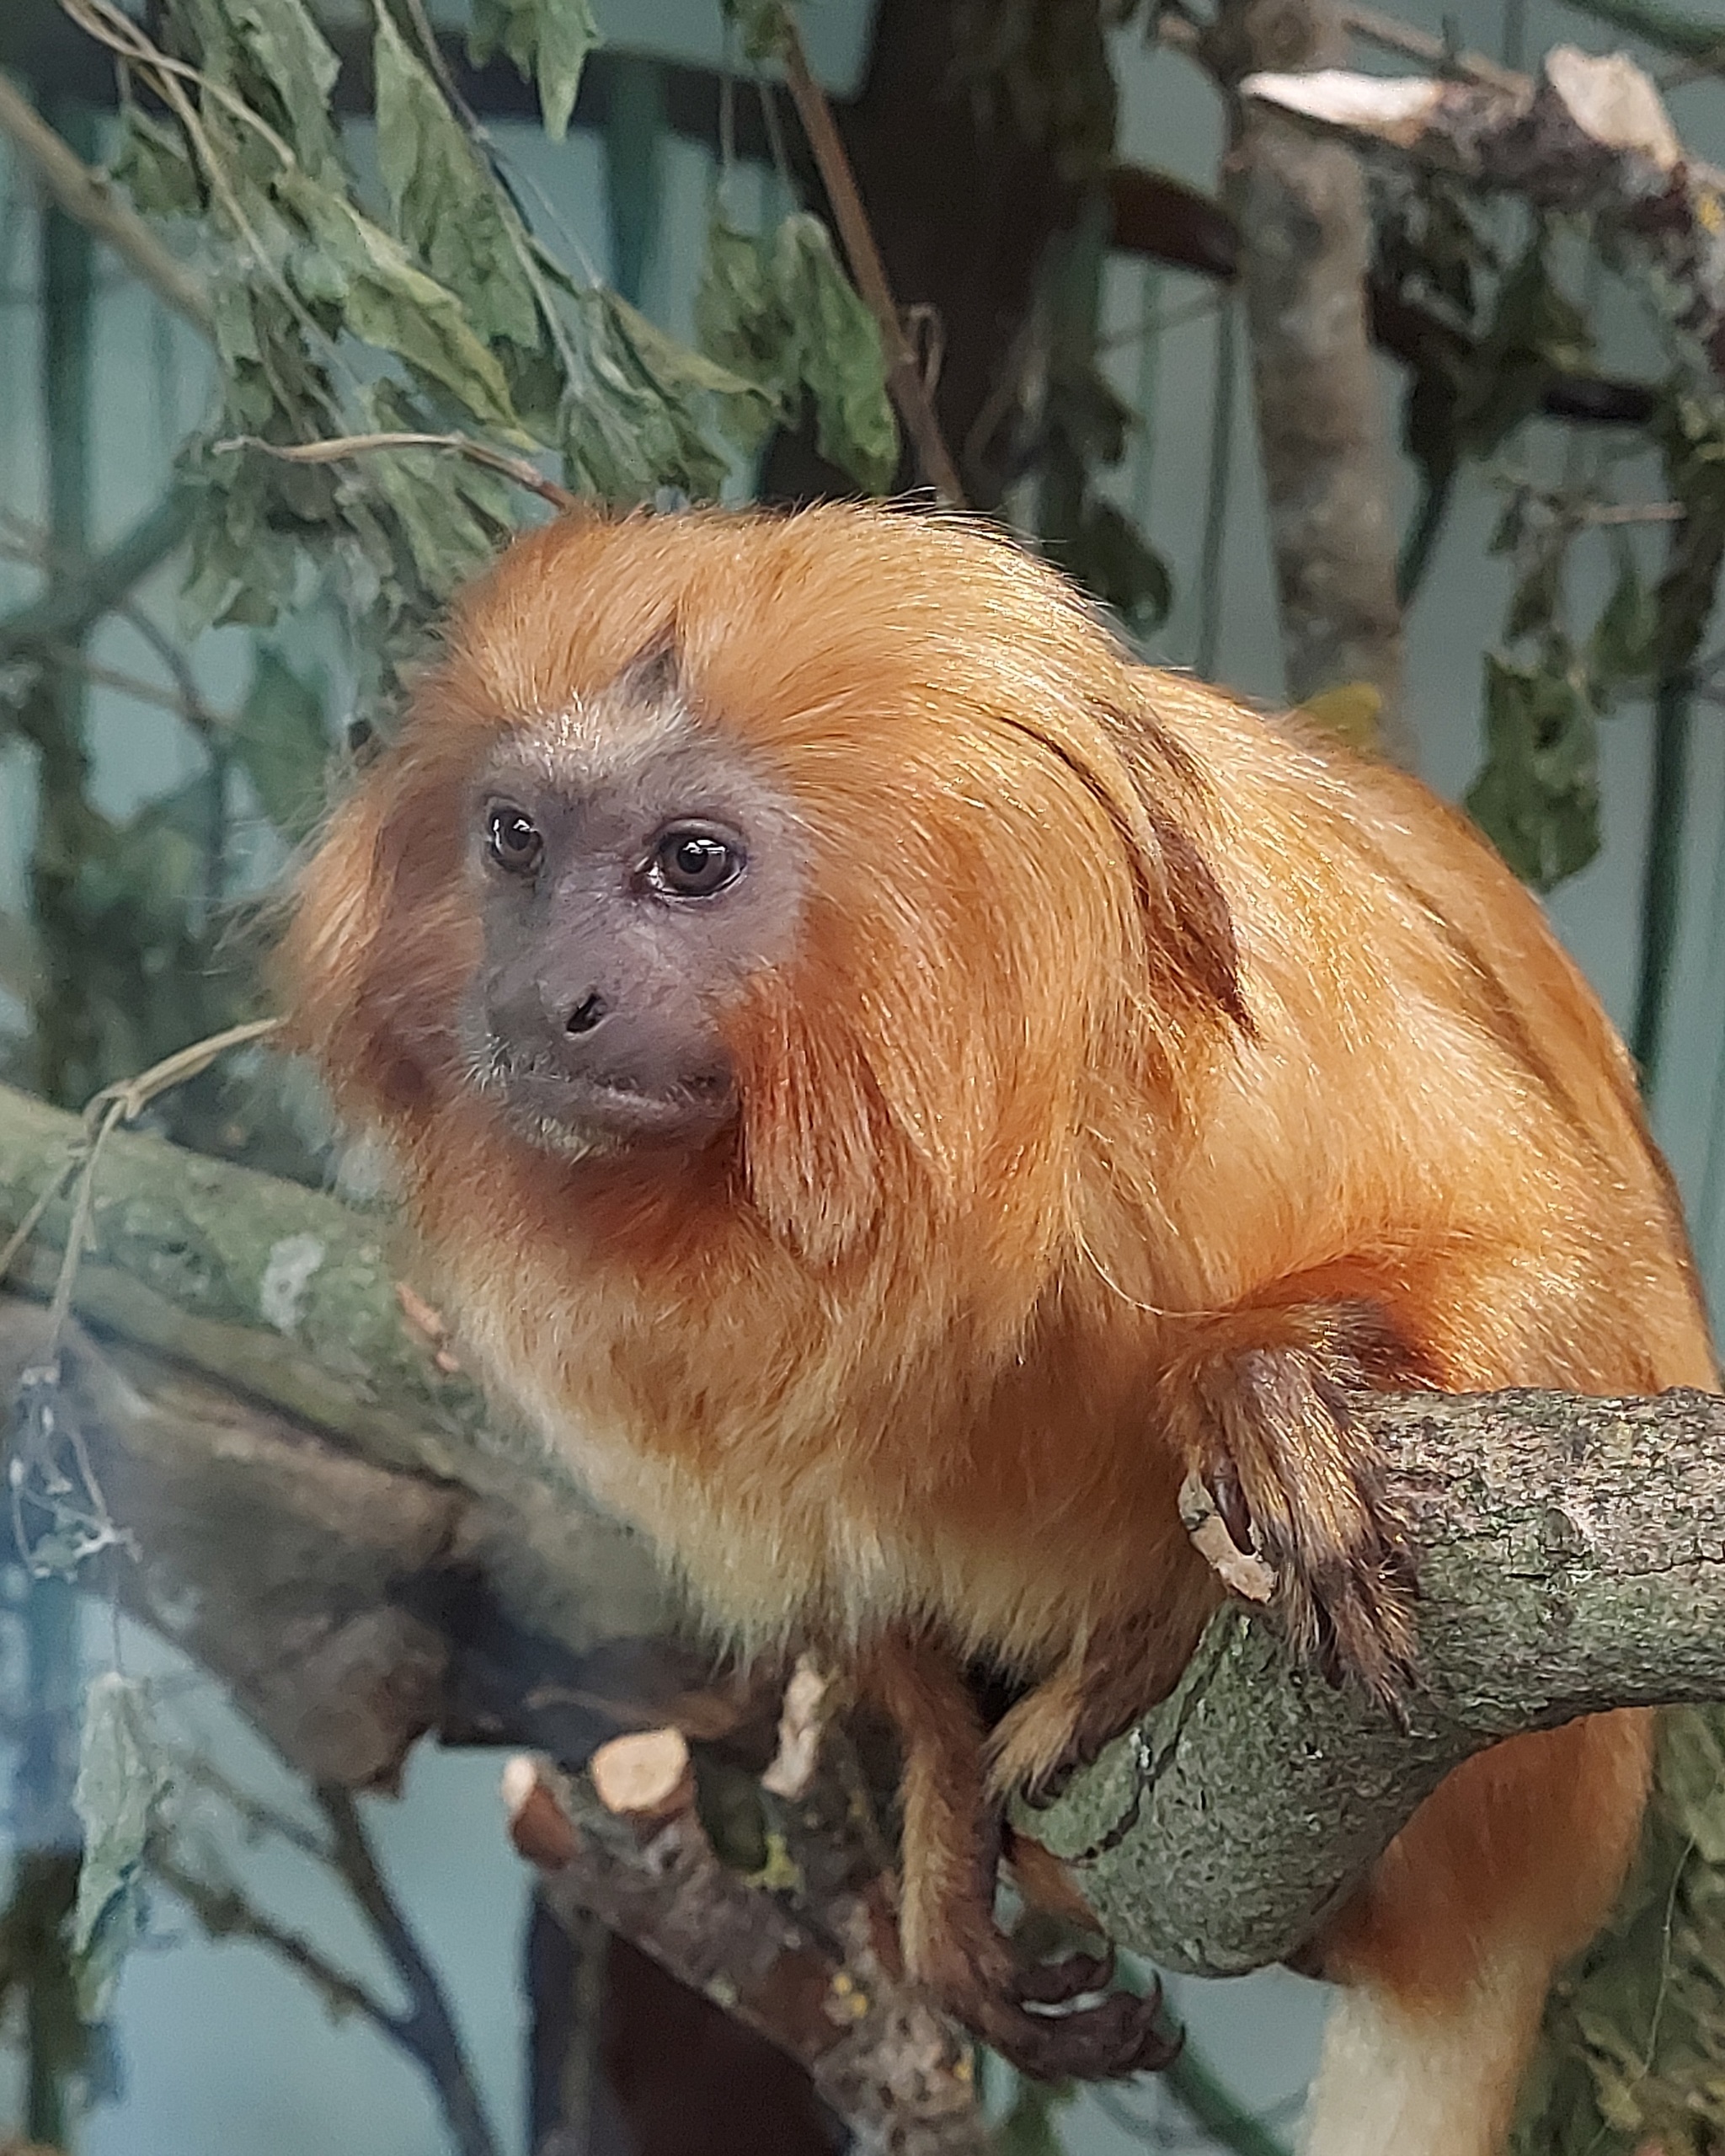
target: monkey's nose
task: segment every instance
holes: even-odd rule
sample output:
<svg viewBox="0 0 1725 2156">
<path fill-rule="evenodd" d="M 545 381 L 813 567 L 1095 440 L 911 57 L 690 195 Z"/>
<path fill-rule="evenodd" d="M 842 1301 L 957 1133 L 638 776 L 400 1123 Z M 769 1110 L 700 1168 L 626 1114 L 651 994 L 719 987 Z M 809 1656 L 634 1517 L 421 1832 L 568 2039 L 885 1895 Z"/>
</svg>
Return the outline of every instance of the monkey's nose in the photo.
<svg viewBox="0 0 1725 2156">
<path fill-rule="evenodd" d="M 595 990 L 569 1011 L 563 1020 L 563 1030 L 571 1036 L 578 1036 L 591 1033 L 600 1026 L 609 1014 L 611 1006 L 603 996 Z"/>
</svg>

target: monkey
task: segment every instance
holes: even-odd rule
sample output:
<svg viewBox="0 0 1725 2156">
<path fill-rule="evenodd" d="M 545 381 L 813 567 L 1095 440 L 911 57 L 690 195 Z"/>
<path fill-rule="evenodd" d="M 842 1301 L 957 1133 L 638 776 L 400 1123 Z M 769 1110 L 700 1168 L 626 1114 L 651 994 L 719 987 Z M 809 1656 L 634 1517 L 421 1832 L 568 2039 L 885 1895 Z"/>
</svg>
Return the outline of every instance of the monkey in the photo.
<svg viewBox="0 0 1725 2156">
<path fill-rule="evenodd" d="M 1044 1791 L 1168 1691 L 1224 1592 L 1180 1522 L 1182 1483 L 1199 1476 L 1236 1538 L 1274 1565 L 1279 1611 L 1300 1645 L 1392 1710 L 1413 1679 L 1416 1581 L 1351 1389 L 1544 1388 L 1633 1395 L 1717 1378 L 1692 1259 L 1624 1047 L 1533 900 L 1468 823 L 1410 776 L 1184 676 L 1140 666 L 1071 586 L 1007 535 L 962 516 L 831 504 L 804 510 L 579 513 L 524 534 L 461 599 L 398 732 L 336 811 L 299 876 L 279 956 L 295 1041 L 320 1067 L 342 1119 L 382 1134 L 460 1335 L 499 1392 L 574 1460 L 598 1500 L 644 1530 L 719 1635 L 745 1656 L 813 1642 L 893 1719 L 902 1746 L 900 1925 L 905 1966 L 979 2036 L 1028 2073 L 1118 2075 L 1167 2059 L 1152 2009 L 1107 1984 L 1105 1958 L 1023 1966 L 993 1913 L 1003 1799 Z M 1552 1971 L 1600 1926 L 1632 1854 L 1649 1776 L 1650 1720 L 1621 1710 L 1501 1743 L 1450 1775 L 1311 1947 L 1307 1965 L 1341 1984 L 1308 2111 L 1311 2156 L 1486 2156 L 1500 2147 Z M 1014 1682 L 1017 1701 L 985 1727 L 964 1672 L 979 1662 Z"/>
</svg>

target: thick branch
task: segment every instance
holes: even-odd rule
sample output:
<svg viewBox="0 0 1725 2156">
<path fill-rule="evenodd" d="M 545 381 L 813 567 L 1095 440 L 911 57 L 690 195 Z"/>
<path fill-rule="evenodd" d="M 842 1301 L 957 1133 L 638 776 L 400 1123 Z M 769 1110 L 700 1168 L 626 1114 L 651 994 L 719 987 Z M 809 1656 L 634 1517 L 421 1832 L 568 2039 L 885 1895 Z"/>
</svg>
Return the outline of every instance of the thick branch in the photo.
<svg viewBox="0 0 1725 2156">
<path fill-rule="evenodd" d="M 1540 78 L 1523 94 L 1474 83 L 1431 78 L 1387 79 L 1333 70 L 1307 76 L 1260 72 L 1242 84 L 1248 98 L 1358 145 L 1381 147 L 1486 186 L 1519 193 L 1540 207 L 1588 212 L 1645 260 L 1672 326 L 1691 342 L 1701 366 L 1725 376 L 1725 260 L 1715 241 L 1725 196 L 1725 174 L 1685 155 L 1652 81 L 1622 54 L 1598 59 L 1567 45 L 1547 53 Z"/>
<path fill-rule="evenodd" d="M 1658 1399 L 1610 1403 L 1541 1394 L 1359 1399 L 1390 1463 L 1391 1489 L 1407 1512 L 1421 1584 L 1419 1683 L 1407 1734 L 1364 1700 L 1291 1661 L 1270 1621 L 1230 1610 L 1215 1622 L 1174 1694 L 1045 1811 L 1023 1813 L 1023 1828 L 1073 1863 L 1080 1885 L 1119 1938 L 1177 1968 L 1232 1974 L 1295 1950 L 1453 1765 L 1499 1739 L 1599 1709 L 1725 1699 L 1725 1399 L 1674 1391 Z"/>
<path fill-rule="evenodd" d="M 118 1576 L 133 1605 L 233 1687 L 293 1758 L 327 1781 L 387 1779 L 422 1729 L 454 1740 L 522 1742 L 576 1761 L 620 1726 L 669 1725 L 722 1736 L 746 1709 L 692 1683 L 691 1664 L 650 1638 L 664 1615 L 640 1546 L 590 1512 L 549 1453 L 489 1432 L 476 1394 L 403 1317 L 379 1228 L 326 1197 L 138 1137 L 115 1136 L 103 1157 L 78 1304 L 108 1345 L 71 1351 L 69 1410 L 83 1417 L 111 1507 L 144 1552 Z M 1175 1696 L 1025 1829 L 1065 1856 L 1120 1935 L 1178 1966 L 1233 1971 L 1294 1948 L 1453 1763 L 1501 1736 L 1613 1704 L 1725 1698 L 1725 1402 L 1696 1394 L 1620 1404 L 1514 1394 L 1487 1399 L 1370 1398 L 1357 1406 L 1384 1443 L 1421 1568 L 1421 1684 L 1409 1735 L 1286 1659 L 1272 1625 L 1230 1613 L 1213 1628 Z M 19 1218 L 79 1126 L 72 1119 L 0 1090 L 0 1227 Z M 0 1332 L 0 1388 L 40 1351 L 40 1311 L 16 1303 Z M 24 1272 L 40 1292 L 53 1274 L 54 1214 Z"/>
<path fill-rule="evenodd" d="M 1365 297 L 1371 238 L 1362 176 L 1351 153 L 1339 143 L 1313 141 L 1271 111 L 1246 108 L 1227 161 L 1226 197 L 1242 239 L 1242 277 L 1251 338 L 1254 388 L 1290 693 L 1296 703 L 1346 683 L 1369 682 L 1380 692 L 1386 738 L 1403 752 L 1412 747 L 1401 724 L 1402 643 L 1388 493 L 1391 457 L 1375 376 Z M 1228 88 L 1255 69 L 1318 66 L 1339 56 L 1344 39 L 1331 0 L 1227 0 L 1203 49 Z"/>
</svg>

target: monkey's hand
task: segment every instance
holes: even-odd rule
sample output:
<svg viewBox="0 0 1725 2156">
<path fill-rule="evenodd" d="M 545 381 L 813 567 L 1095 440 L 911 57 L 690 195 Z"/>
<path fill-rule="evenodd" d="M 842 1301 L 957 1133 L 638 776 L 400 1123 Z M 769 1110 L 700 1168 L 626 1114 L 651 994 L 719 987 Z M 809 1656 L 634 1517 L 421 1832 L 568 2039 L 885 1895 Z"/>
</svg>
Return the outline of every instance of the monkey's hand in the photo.
<svg viewBox="0 0 1725 2156">
<path fill-rule="evenodd" d="M 1203 1484 L 1240 1562 L 1217 1565 L 1224 1577 L 1251 1595 L 1255 1569 L 1299 1647 L 1316 1656 L 1333 1682 L 1348 1678 L 1398 1715 L 1413 1677 L 1415 1584 L 1403 1528 L 1385 1495 L 1382 1457 L 1347 1404 L 1348 1391 L 1422 1383 L 1417 1360 L 1393 1335 L 1381 1311 L 1367 1301 L 1338 1301 L 1236 1311 L 1208 1322 L 1166 1379 L 1168 1414 L 1193 1474 Z"/>
</svg>

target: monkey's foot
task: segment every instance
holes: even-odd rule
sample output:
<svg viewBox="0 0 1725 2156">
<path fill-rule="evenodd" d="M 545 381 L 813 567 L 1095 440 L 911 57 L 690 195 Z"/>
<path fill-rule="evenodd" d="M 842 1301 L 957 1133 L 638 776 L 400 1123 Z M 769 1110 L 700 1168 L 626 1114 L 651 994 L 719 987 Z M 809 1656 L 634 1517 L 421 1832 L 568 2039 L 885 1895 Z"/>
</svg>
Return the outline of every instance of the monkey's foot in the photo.
<svg viewBox="0 0 1725 2156">
<path fill-rule="evenodd" d="M 1183 2039 L 1163 2027 L 1160 1987 L 1144 1997 L 1124 1992 L 1110 1993 L 1094 2004 L 1054 2013 L 1035 2010 L 1052 1993 L 1061 2000 L 1081 1996 L 1112 1974 L 1112 1960 L 1079 1955 L 1061 1963 L 1033 1966 L 1019 1971 L 1013 1998 L 969 1982 L 943 1988 L 943 2004 L 1019 2071 L 1038 2079 L 1112 2079 L 1165 2068 L 1178 2053 Z"/>
<path fill-rule="evenodd" d="M 1168 1694 L 1188 1660 L 1210 1606 L 1195 1599 L 1188 1611 L 1160 1607 L 1113 1621 L 1095 1633 L 1079 1654 L 1012 1705 L 991 1732 L 987 1741 L 989 1790 L 996 1800 L 1017 1795 L 1038 1808 L 1054 1801 L 1072 1774 L 1092 1762 L 1111 1741 Z"/>
</svg>

